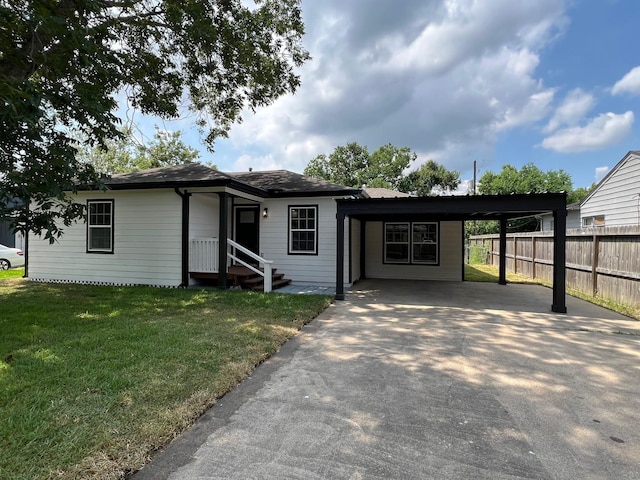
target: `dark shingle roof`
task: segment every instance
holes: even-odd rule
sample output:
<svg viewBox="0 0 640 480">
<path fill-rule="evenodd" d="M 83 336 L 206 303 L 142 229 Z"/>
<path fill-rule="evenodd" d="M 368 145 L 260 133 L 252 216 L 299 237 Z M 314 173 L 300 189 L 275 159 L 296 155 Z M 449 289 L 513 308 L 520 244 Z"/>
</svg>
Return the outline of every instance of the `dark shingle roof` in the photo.
<svg viewBox="0 0 640 480">
<path fill-rule="evenodd" d="M 200 163 L 188 163 L 174 166 L 157 168 L 130 173 L 113 175 L 105 184 L 113 187 L 126 185 L 163 184 L 187 184 L 193 182 L 197 183 L 227 181 L 232 179 L 225 173 L 215 170 Z"/>
<path fill-rule="evenodd" d="M 140 189 L 176 187 L 227 186 L 266 197 L 271 196 L 335 195 L 357 195 L 361 191 L 323 180 L 306 176 L 285 170 L 225 173 L 210 168 L 200 163 L 194 163 L 145 170 L 126 174 L 114 175 L 104 183 L 112 189 Z"/>
<path fill-rule="evenodd" d="M 306 194 L 345 195 L 354 195 L 359 194 L 360 190 L 333 183 L 320 179 L 303 175 L 285 170 L 276 170 L 272 171 L 263 171 L 237 172 L 229 173 L 230 176 L 247 184 L 263 189 L 273 196 L 293 196 Z"/>
</svg>

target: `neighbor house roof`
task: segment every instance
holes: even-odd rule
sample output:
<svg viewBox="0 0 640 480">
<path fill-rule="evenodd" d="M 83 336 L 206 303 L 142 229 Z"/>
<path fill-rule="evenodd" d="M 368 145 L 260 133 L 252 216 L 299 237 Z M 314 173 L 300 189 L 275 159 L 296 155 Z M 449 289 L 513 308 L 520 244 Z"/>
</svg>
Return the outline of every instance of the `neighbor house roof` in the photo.
<svg viewBox="0 0 640 480">
<path fill-rule="evenodd" d="M 359 195 L 359 190 L 284 170 L 226 173 L 216 170 L 196 162 L 174 166 L 158 168 L 125 174 L 114 175 L 104 183 L 113 190 L 124 189 L 175 188 L 214 186 L 228 186 L 246 192 L 266 197 L 320 195 Z"/>
<path fill-rule="evenodd" d="M 401 198 L 412 197 L 412 195 L 404 192 L 400 192 L 385 188 L 373 188 L 365 187 L 362 192 L 364 198 Z"/>
</svg>

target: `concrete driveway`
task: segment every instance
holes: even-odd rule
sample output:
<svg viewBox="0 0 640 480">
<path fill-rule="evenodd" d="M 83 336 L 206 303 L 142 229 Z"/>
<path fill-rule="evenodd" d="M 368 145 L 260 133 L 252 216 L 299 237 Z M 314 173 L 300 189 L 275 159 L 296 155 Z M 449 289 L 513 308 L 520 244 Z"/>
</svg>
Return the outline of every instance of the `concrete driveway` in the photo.
<svg viewBox="0 0 640 480">
<path fill-rule="evenodd" d="M 640 479 L 640 323 L 568 296 L 568 315 L 550 313 L 551 291 L 541 286 L 389 281 L 362 281 L 347 294 L 347 299 L 330 307 L 234 391 L 227 395 L 195 425 L 136 475 L 136 479 L 427 479 Z"/>
</svg>

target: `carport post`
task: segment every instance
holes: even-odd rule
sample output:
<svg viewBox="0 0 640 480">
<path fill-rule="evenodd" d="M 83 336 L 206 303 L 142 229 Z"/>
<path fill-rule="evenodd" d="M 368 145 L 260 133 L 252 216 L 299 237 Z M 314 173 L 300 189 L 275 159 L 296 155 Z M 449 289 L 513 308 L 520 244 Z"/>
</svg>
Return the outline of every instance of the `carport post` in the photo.
<svg viewBox="0 0 640 480">
<path fill-rule="evenodd" d="M 500 218 L 499 245 L 499 279 L 498 283 L 501 285 L 507 285 L 506 276 L 506 251 L 507 243 L 506 239 L 507 229 L 507 218 Z"/>
<path fill-rule="evenodd" d="M 337 223 L 336 250 L 336 289 L 335 300 L 344 300 L 345 297 L 344 292 L 344 226 L 345 214 L 339 211 L 339 205 L 338 207 L 338 211 L 336 215 Z"/>
<path fill-rule="evenodd" d="M 566 289 L 566 216 L 566 208 L 559 210 L 557 209 L 553 211 L 554 223 L 554 252 L 553 275 L 553 302 L 551 308 L 552 312 L 563 313 L 567 312 L 565 299 Z"/>
</svg>

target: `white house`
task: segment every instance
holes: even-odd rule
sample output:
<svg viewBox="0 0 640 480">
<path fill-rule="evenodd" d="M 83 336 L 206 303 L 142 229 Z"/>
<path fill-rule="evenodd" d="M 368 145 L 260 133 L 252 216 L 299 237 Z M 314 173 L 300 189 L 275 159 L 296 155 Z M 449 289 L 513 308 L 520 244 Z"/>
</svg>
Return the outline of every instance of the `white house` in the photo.
<svg viewBox="0 0 640 480">
<path fill-rule="evenodd" d="M 580 208 L 580 202 L 567 204 L 566 212 L 567 210 L 566 227 L 568 229 L 576 229 L 581 227 Z M 540 231 L 554 231 L 554 220 L 553 215 L 550 211 L 546 213 L 537 216 L 540 223 Z"/>
<path fill-rule="evenodd" d="M 336 198 L 401 198 L 409 195 L 382 189 L 368 189 L 369 193 L 283 170 L 224 173 L 196 163 L 113 176 L 106 191 L 83 191 L 76 194 L 76 201 L 87 205 L 87 221 L 66 228 L 63 237 L 52 245 L 40 238 L 30 238 L 28 277 L 35 280 L 114 284 L 142 284 L 164 286 L 185 286 L 208 280 L 218 281 L 221 268 L 237 272 L 222 280 L 233 282 L 242 270 L 231 266 L 245 262 L 263 268 L 267 264 L 285 278 L 274 276 L 274 286 L 287 279 L 299 284 L 333 286 L 336 276 Z M 348 286 L 360 278 L 360 271 L 366 269 L 370 277 L 451 280 L 462 280 L 462 222 L 407 221 L 368 222 L 364 233 L 360 230 L 358 221 L 349 219 L 344 221 L 349 234 L 345 239 L 344 283 Z M 369 251 L 363 264 L 351 262 L 350 255 L 359 254 L 361 249 Z M 254 254 L 242 252 L 238 244 Z M 443 241 L 447 248 L 439 248 Z"/>
<path fill-rule="evenodd" d="M 640 151 L 630 151 L 621 160 L 597 185 L 594 189 L 581 203 L 580 207 L 581 227 L 640 225 Z"/>
<path fill-rule="evenodd" d="M 35 280 L 117 284 L 142 284 L 164 286 L 188 286 L 204 279 L 218 279 L 218 272 L 243 261 L 253 265 L 267 263 L 297 282 L 320 285 L 332 285 L 335 278 L 335 198 L 360 194 L 357 190 L 285 171 L 236 173 L 229 174 L 213 170 L 199 163 L 184 165 L 113 176 L 107 183 L 107 191 L 84 191 L 77 194 L 75 200 L 87 206 L 87 220 L 67 228 L 62 238 L 52 245 L 42 239 L 30 237 L 28 277 Z M 242 247 L 248 249 L 254 255 L 240 251 Z"/>
<path fill-rule="evenodd" d="M 566 194 L 544 194 L 496 196 L 411 197 L 401 193 L 370 189 L 368 193 L 284 170 L 255 172 L 225 173 L 194 163 L 115 176 L 107 182 L 107 191 L 80 191 L 74 200 L 87 206 L 86 220 L 66 228 L 62 238 L 52 244 L 41 238 L 30 238 L 27 277 L 33 280 L 109 284 L 135 284 L 184 287 L 209 280 L 224 288 L 234 284 L 267 290 L 290 281 L 300 284 L 335 286 L 337 299 L 344 298 L 344 288 L 363 278 L 459 281 L 464 280 L 463 247 L 463 222 L 468 219 L 498 219 L 504 227 L 503 234 L 506 243 L 506 220 L 551 211 L 563 224 Z M 554 269 L 554 311 L 564 311 L 564 232 L 556 234 L 558 263 Z M 501 266 L 500 283 L 506 283 L 505 268 Z"/>
</svg>

